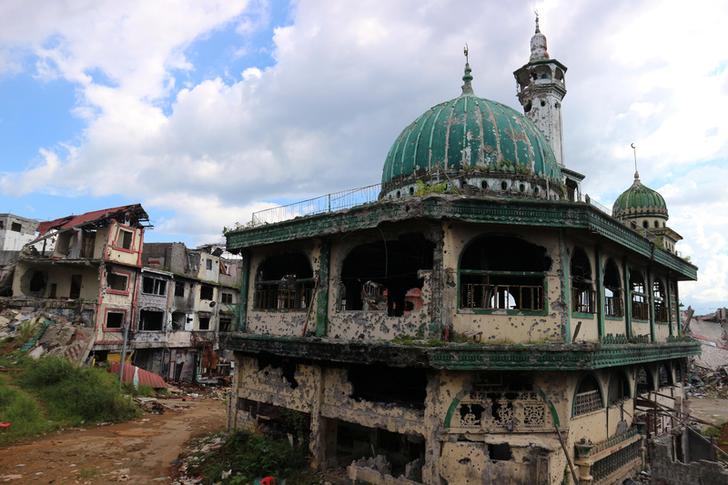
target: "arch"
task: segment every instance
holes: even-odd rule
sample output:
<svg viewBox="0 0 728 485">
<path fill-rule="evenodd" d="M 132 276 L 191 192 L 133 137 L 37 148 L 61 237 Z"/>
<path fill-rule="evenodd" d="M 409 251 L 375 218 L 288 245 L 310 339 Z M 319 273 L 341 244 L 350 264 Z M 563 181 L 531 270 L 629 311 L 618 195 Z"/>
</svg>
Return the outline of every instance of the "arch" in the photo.
<svg viewBox="0 0 728 485">
<path fill-rule="evenodd" d="M 604 403 L 601 389 L 598 381 L 594 375 L 590 373 L 583 376 L 577 384 L 574 396 L 572 410 L 572 416 L 577 416 L 589 413 L 604 408 Z"/>
<path fill-rule="evenodd" d="M 608 405 L 611 406 L 616 405 L 623 401 L 632 397 L 630 384 L 627 376 L 623 370 L 615 370 L 610 375 L 608 387 Z"/>
<path fill-rule="evenodd" d="M 668 317 L 667 296 L 665 284 L 660 278 L 656 278 L 653 282 L 652 289 L 652 294 L 654 307 L 655 321 L 662 323 L 668 323 Z"/>
<path fill-rule="evenodd" d="M 255 283 L 254 308 L 258 310 L 277 310 L 306 311 L 311 301 L 315 281 L 314 280 L 312 267 L 308 257 L 301 252 L 293 252 L 280 254 L 268 257 L 258 266 Z"/>
<path fill-rule="evenodd" d="M 491 310 L 522 310 L 541 311 L 545 309 L 544 287 L 545 273 L 552 265 L 545 248 L 538 246 L 516 237 L 504 235 L 484 235 L 474 239 L 464 249 L 460 256 L 459 270 L 460 300 L 460 308 Z"/>
<path fill-rule="evenodd" d="M 654 380 L 651 372 L 646 366 L 641 366 L 636 369 L 635 377 L 635 381 L 636 393 L 638 395 L 646 393 L 655 390 L 654 384 Z"/>
<path fill-rule="evenodd" d="M 632 318 L 640 320 L 649 320 L 649 309 L 647 299 L 647 292 L 644 274 L 639 270 L 632 269 L 630 272 L 630 280 L 629 278 L 632 304 Z"/>
<path fill-rule="evenodd" d="M 572 302 L 572 311 L 582 313 L 594 313 L 594 293 L 591 263 L 585 251 L 581 247 L 576 247 L 571 258 L 571 280 Z"/>
<path fill-rule="evenodd" d="M 620 273 L 617 265 L 612 258 L 608 258 L 605 267 L 604 275 L 603 279 L 605 299 L 604 303 L 605 315 L 611 317 L 622 317 L 624 314 L 621 281 Z"/>
<path fill-rule="evenodd" d="M 658 388 L 666 387 L 674 385 L 674 382 L 671 370 L 667 363 L 662 362 L 658 367 Z"/>
<path fill-rule="evenodd" d="M 386 311 L 389 316 L 402 316 L 421 307 L 421 291 L 425 282 L 419 271 L 433 269 L 434 243 L 418 233 L 403 234 L 396 239 L 376 241 L 359 245 L 350 250 L 343 261 L 340 276 L 341 281 L 338 308 L 344 310 Z"/>
</svg>

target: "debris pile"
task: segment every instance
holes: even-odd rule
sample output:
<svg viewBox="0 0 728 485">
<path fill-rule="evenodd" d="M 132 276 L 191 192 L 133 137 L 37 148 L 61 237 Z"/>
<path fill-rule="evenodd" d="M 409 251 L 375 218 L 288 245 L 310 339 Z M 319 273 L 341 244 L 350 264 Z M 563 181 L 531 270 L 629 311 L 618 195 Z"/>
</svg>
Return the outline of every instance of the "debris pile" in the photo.
<svg viewBox="0 0 728 485">
<path fill-rule="evenodd" d="M 175 465 L 177 477 L 173 483 L 175 485 L 195 485 L 203 482 L 204 477 L 191 473 L 190 471 L 198 468 L 205 458 L 222 447 L 227 437 L 225 434 L 218 433 L 203 437 L 192 442 L 184 456 L 179 459 Z"/>
<path fill-rule="evenodd" d="M 716 369 L 705 367 L 693 362 L 690 367 L 687 391 L 690 396 L 723 399 L 728 399 L 728 365 L 723 366 Z"/>
</svg>

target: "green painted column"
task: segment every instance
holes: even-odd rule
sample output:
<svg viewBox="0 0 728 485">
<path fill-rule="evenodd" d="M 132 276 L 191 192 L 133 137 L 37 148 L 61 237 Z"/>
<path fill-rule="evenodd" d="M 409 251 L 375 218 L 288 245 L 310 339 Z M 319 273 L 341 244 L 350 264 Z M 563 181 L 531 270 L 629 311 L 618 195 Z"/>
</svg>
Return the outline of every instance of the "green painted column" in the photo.
<svg viewBox="0 0 728 485">
<path fill-rule="evenodd" d="M 667 309 L 667 314 L 669 330 L 669 334 L 671 337 L 674 335 L 673 330 L 673 317 L 672 310 L 673 312 L 672 301 L 672 283 L 668 275 L 666 282 L 666 302 L 665 302 Z"/>
<path fill-rule="evenodd" d="M 595 247 L 595 254 L 596 284 L 596 305 L 598 329 L 598 334 L 600 341 L 605 335 L 605 316 L 604 301 L 605 297 L 603 277 L 604 279 L 604 268 L 601 259 L 601 255 L 598 247 Z"/>
<path fill-rule="evenodd" d="M 330 277 L 330 256 L 331 248 L 329 239 L 325 239 L 322 243 L 319 261 L 318 287 L 316 305 L 316 326 L 315 335 L 318 337 L 323 337 L 327 335 L 328 317 L 328 312 Z"/>
<path fill-rule="evenodd" d="M 628 264 L 625 259 L 623 266 L 624 288 L 624 314 L 626 329 L 626 334 L 628 338 L 632 338 L 632 329 L 631 325 L 632 315 L 632 301 L 631 288 L 629 283 L 630 277 L 630 273 Z"/>
<path fill-rule="evenodd" d="M 243 332 L 246 328 L 246 324 L 248 303 L 250 272 L 250 263 L 251 255 L 249 250 L 243 250 L 242 255 L 242 263 L 241 280 L 239 298 L 240 298 L 239 305 L 237 326 L 237 330 Z"/>
<path fill-rule="evenodd" d="M 676 317 L 676 333 L 679 337 L 682 335 L 681 322 L 679 293 L 679 284 L 676 280 L 675 287 L 675 295 Z"/>
<path fill-rule="evenodd" d="M 561 287 L 561 294 L 564 305 L 564 338 L 566 344 L 571 343 L 571 328 L 570 324 L 571 310 L 571 305 L 570 270 L 570 260 L 565 242 L 564 232 L 562 229 L 559 234 L 560 239 L 559 244 L 560 249 L 561 271 L 562 276 Z"/>
<path fill-rule="evenodd" d="M 652 271 L 648 270 L 647 274 L 646 291 L 646 295 L 648 300 L 649 306 L 650 339 L 651 343 L 656 341 L 655 316 L 654 297 L 653 290 L 653 284 L 654 284 Z"/>
</svg>

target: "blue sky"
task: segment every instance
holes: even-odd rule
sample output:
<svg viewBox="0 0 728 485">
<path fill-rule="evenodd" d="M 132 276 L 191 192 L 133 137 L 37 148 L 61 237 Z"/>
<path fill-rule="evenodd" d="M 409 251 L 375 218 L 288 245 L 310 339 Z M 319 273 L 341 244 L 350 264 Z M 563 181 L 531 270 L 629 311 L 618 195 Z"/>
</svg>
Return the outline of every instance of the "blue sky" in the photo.
<svg viewBox="0 0 728 485">
<path fill-rule="evenodd" d="M 680 286 L 684 299 L 705 311 L 728 301 L 728 164 L 728 54 L 722 34 L 728 21 L 728 4 L 718 0 L 706 0 L 697 6 L 678 1 L 569 2 L 550 0 L 510 4 L 476 1 L 362 0 L 358 2 L 248 0 L 68 1 L 0 1 L 0 210 L 43 219 L 141 201 L 156 228 L 148 233 L 148 241 L 179 240 L 192 245 L 220 239 L 222 227 L 249 220 L 251 212 L 285 202 L 378 182 L 386 153 L 400 130 L 428 108 L 459 93 L 463 43 L 469 43 L 476 94 L 518 108 L 512 72 L 527 60 L 534 8 L 539 10 L 551 55 L 568 66 L 563 106 L 566 165 L 587 175 L 583 191 L 607 206 L 632 183 L 632 142 L 637 143 L 641 181 L 666 196 L 672 226 L 686 238 L 677 247 L 700 266 L 700 282 Z"/>
</svg>

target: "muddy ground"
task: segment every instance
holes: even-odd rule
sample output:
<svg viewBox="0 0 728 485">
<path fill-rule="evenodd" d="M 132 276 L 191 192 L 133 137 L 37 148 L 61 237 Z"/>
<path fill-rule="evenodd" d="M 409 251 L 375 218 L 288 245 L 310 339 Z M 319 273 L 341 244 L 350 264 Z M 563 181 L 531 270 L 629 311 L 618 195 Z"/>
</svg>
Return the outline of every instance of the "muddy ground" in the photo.
<svg viewBox="0 0 728 485">
<path fill-rule="evenodd" d="M 181 452 L 185 443 L 192 437 L 224 429 L 226 422 L 226 401 L 208 398 L 188 399 L 184 401 L 177 399 L 160 400 L 170 407 L 164 414 L 145 414 L 142 418 L 125 423 L 69 430 L 51 434 L 36 440 L 0 448 L 0 483 L 10 483 L 16 485 L 28 483 L 47 484 L 102 484 L 124 482 L 131 484 L 167 484 L 172 482 L 173 464 Z"/>
</svg>

